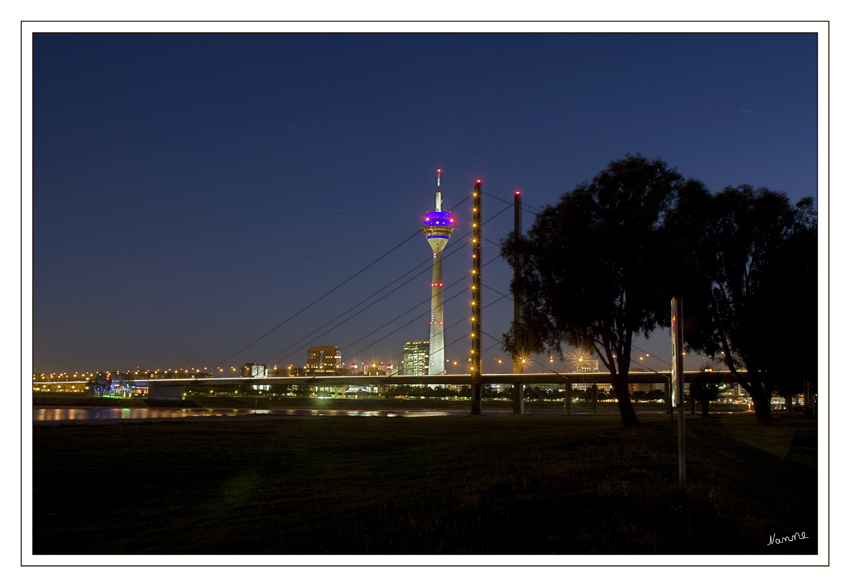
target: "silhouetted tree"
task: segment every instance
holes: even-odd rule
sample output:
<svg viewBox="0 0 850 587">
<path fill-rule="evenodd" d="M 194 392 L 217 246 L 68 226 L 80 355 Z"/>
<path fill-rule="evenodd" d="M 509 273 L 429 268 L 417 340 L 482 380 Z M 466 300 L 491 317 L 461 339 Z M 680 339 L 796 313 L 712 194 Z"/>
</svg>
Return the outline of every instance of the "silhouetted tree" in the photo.
<svg viewBox="0 0 850 587">
<path fill-rule="evenodd" d="M 522 296 L 521 325 L 514 324 L 503 340 L 503 347 L 514 356 L 521 353 L 550 351 L 560 353 L 562 344 L 591 348 L 609 372 L 623 425 L 633 426 L 639 423 L 629 397 L 628 376 L 633 336 L 641 334 L 648 336 L 659 324 L 669 325 L 669 297 L 664 299 L 664 219 L 683 179 L 660 160 L 650 161 L 638 155 L 613 162 L 592 180 L 563 195 L 557 205 L 547 207 L 537 218 L 525 237 L 510 236 L 502 244 L 501 254 L 520 274 L 511 284 L 513 294 Z"/>
<path fill-rule="evenodd" d="M 111 387 L 111 383 L 108 374 L 103 372 L 98 372 L 93 378 L 90 383 L 91 387 L 91 393 L 100 397 L 108 395 Z"/>
<path fill-rule="evenodd" d="M 720 391 L 719 385 L 715 382 L 711 381 L 704 373 L 699 373 L 689 386 L 689 393 L 690 397 L 697 401 L 702 405 L 702 417 L 708 417 L 709 413 L 709 406 L 710 402 L 716 401 L 718 395 Z"/>
<path fill-rule="evenodd" d="M 802 377 L 816 378 L 817 351 L 817 224 L 813 199 L 805 198 L 793 207 L 784 194 L 750 186 L 729 187 L 713 196 L 697 182 L 690 182 L 680 192 L 676 208 L 670 215 L 669 225 L 682 271 L 679 275 L 680 294 L 684 297 L 684 328 L 686 341 L 691 348 L 722 358 L 752 399 L 758 422 L 771 421 L 770 398 L 779 387 L 802 387 Z"/>
</svg>

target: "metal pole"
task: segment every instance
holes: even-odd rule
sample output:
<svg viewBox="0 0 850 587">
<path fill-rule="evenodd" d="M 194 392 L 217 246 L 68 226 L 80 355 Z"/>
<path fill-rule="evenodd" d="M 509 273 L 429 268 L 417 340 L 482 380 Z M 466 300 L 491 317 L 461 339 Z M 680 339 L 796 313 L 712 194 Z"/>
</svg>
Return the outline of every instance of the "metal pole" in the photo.
<svg viewBox="0 0 850 587">
<path fill-rule="evenodd" d="M 673 365 L 672 381 L 675 396 L 678 415 L 678 453 L 679 475 L 679 489 L 683 491 L 686 485 L 685 436 L 684 391 L 684 375 L 682 353 L 683 349 L 682 298 L 672 298 L 671 303 L 671 318 Z"/>
<path fill-rule="evenodd" d="M 514 236 L 517 244 L 521 235 L 521 194 L 516 190 L 514 204 Z M 517 383 L 514 387 L 514 400 L 513 413 L 519 415 L 524 414 L 524 387 L 522 383 Z M 514 293 L 514 323 L 517 333 L 524 336 L 521 326 L 521 298 L 518 288 Z M 514 282 L 519 283 L 521 273 L 520 266 L 520 257 L 518 247 L 515 246 L 514 265 Z M 522 366 L 521 357 L 514 355 L 513 366 L 513 372 L 517 374 L 522 372 Z M 524 340 L 520 339 L 522 349 L 524 350 Z"/>
<path fill-rule="evenodd" d="M 481 180 L 477 180 L 473 192 L 473 236 L 472 240 L 473 254 L 472 314 L 471 353 L 471 392 L 472 396 L 471 415 L 481 415 L 482 394 L 481 375 L 482 364 L 481 353 L 481 242 Z"/>
</svg>

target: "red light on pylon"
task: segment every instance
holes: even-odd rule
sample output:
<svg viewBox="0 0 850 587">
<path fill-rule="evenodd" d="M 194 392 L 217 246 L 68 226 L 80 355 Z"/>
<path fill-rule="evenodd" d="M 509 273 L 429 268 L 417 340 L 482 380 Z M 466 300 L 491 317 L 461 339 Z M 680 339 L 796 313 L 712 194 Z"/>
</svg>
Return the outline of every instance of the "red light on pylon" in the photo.
<svg viewBox="0 0 850 587">
<path fill-rule="evenodd" d="M 479 183 L 481 183 L 481 181 L 482 180 L 478 179 L 476 181 L 477 185 Z"/>
<path fill-rule="evenodd" d="M 521 195 L 520 194 L 520 191 L 516 191 L 515 194 L 517 196 Z"/>
</svg>

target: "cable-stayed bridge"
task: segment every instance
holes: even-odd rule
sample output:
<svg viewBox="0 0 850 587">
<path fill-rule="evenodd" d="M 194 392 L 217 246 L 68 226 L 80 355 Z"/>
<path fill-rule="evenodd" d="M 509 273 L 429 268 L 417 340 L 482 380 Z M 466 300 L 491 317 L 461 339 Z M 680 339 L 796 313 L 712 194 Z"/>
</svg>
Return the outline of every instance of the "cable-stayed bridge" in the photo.
<svg viewBox="0 0 850 587">
<path fill-rule="evenodd" d="M 476 334 L 468 332 L 448 341 L 443 340 L 443 333 L 462 323 L 469 324 L 471 316 L 463 315 L 455 322 L 443 324 L 443 304 L 471 291 L 472 296 L 477 292 L 480 305 L 480 292 L 483 287 L 500 296 L 484 306 L 477 306 L 479 322 L 473 326 L 480 328 L 480 310 L 511 297 L 479 281 L 479 286 L 461 283 L 468 280 L 468 275 L 451 283 L 443 284 L 442 277 L 431 277 L 431 295 L 403 313 L 392 317 L 355 341 L 336 345 L 349 357 L 356 357 L 366 353 L 374 355 L 372 350 L 380 343 L 412 324 L 427 317 L 428 312 L 422 312 L 400 326 L 394 327 L 405 315 L 415 312 L 421 307 L 423 302 L 431 302 L 431 347 L 429 355 L 430 374 L 446 374 L 443 355 L 449 347 L 464 340 L 475 339 Z M 329 334 L 358 315 L 382 302 L 389 296 L 431 269 L 431 259 L 424 260 L 396 279 L 366 297 L 285 348 L 263 360 L 254 362 L 259 365 L 286 364 L 297 361 L 296 356 L 322 339 L 327 340 Z M 499 254 L 482 264 L 479 251 L 483 239 L 498 248 L 500 244 L 481 237 L 481 227 L 514 207 L 514 204 L 482 191 L 478 179 L 473 195 L 472 209 L 479 214 L 470 231 L 459 236 L 444 257 L 448 257 L 464 249 L 463 244 L 470 242 L 467 237 L 472 236 L 471 243 L 477 245 L 478 254 L 473 253 L 473 261 L 479 265 L 472 273 L 480 279 L 480 269 L 499 259 Z M 434 252 L 434 272 L 440 268 L 439 258 L 448 240 L 447 235 L 453 231 L 451 211 L 464 203 L 463 199 L 445 212 L 440 211 L 442 203 L 438 174 L 436 206 L 437 211 L 426 215 L 424 233 Z M 421 238 L 423 230 L 418 230 L 323 295 L 213 366 L 211 374 L 222 371 L 224 365 L 250 348 L 257 344 L 304 312 L 322 301 L 404 244 L 415 238 Z M 475 201 L 482 193 L 508 204 L 485 221 L 480 218 L 481 201 Z M 471 364 L 482 353 L 502 344 L 498 337 L 482 332 L 477 335 L 479 343 L 482 334 L 491 338 L 495 343 L 484 349 L 477 347 L 478 356 L 469 358 Z M 461 286 L 458 291 L 444 300 L 443 293 L 457 286 Z M 439 215 L 447 226 L 435 226 L 434 215 Z M 397 364 L 402 352 L 383 362 Z M 443 246 L 434 248 L 437 241 Z M 394 328 L 391 332 L 385 333 L 388 328 Z"/>
<path fill-rule="evenodd" d="M 483 373 L 482 354 L 501 344 L 501 339 L 482 330 L 481 310 L 505 299 L 512 300 L 511 296 L 500 292 L 481 281 L 481 269 L 499 258 L 482 263 L 481 246 L 483 240 L 499 248 L 499 244 L 483 237 L 481 227 L 513 207 L 515 211 L 515 231 L 521 232 L 519 217 L 520 209 L 526 209 L 516 191 L 513 203 L 482 191 L 479 179 L 472 192 L 473 230 L 455 240 L 455 245 L 459 245 L 471 234 L 472 253 L 472 282 L 451 298 L 469 291 L 472 298 L 471 314 L 449 325 L 443 325 L 443 292 L 460 283 L 462 279 L 443 287 L 439 265 L 435 260 L 431 288 L 431 355 L 439 354 L 441 366 L 444 349 L 463 340 L 471 340 L 469 372 L 460 374 L 435 373 L 432 367 L 430 375 L 335 375 L 313 374 L 301 376 L 266 377 L 204 377 L 135 379 L 135 385 L 148 386 L 150 398 L 175 399 L 182 397 L 184 387 L 245 385 L 262 386 L 311 386 L 320 387 L 367 386 L 381 389 L 401 385 L 470 385 L 473 390 L 473 414 L 481 399 L 481 387 L 494 384 L 571 386 L 575 384 L 610 384 L 613 380 L 608 372 L 574 372 L 558 373 L 539 363 L 547 372 L 530 373 L 526 371 L 510 373 Z M 430 260 L 423 262 L 313 331 L 261 363 L 269 365 L 291 357 L 353 318 L 428 271 Z M 421 234 L 419 230 L 398 244 L 332 289 L 213 367 L 211 375 L 228 361 L 239 355 L 333 293 L 407 242 Z M 427 216 L 425 233 L 434 252 L 434 259 L 441 255 L 452 229 Z M 365 347 L 356 351 L 349 347 L 349 356 L 355 356 L 423 317 L 427 312 L 370 344 L 365 340 L 417 308 L 418 304 L 350 344 L 352 348 L 364 341 Z M 629 383 L 663 384 L 669 393 L 671 373 L 651 370 L 629 372 Z M 490 196 L 508 205 L 486 220 L 481 218 L 481 194 Z M 471 323 L 471 331 L 446 344 L 442 333 L 463 322 Z M 738 381 L 732 373 L 716 371 L 708 375 L 717 383 L 734 383 Z M 442 214 L 447 220 L 443 224 L 454 222 L 450 213 L 460 202 L 443 214 L 440 209 L 439 175 L 435 214 Z M 483 288 L 500 295 L 494 302 L 482 306 L 480 295 Z M 406 278 L 404 282 L 359 310 L 356 309 Z M 699 372 L 684 372 L 684 383 L 689 383 Z M 482 350 L 482 335 L 496 342 Z M 462 249 L 450 246 L 446 258 Z M 434 351 L 434 330 L 439 331 L 439 341 Z M 434 247 L 434 240 L 440 240 L 440 247 Z M 529 357 L 530 363 L 538 363 Z M 515 366 L 519 361 L 514 356 Z"/>
<path fill-rule="evenodd" d="M 194 386 L 254 385 L 258 386 L 277 385 L 303 385 L 321 387 L 366 386 L 382 388 L 401 385 L 471 385 L 472 377 L 468 374 L 445 374 L 441 375 L 321 375 L 274 377 L 244 377 L 161 379 L 135 380 L 136 385 L 148 385 L 148 397 L 152 399 L 181 399 L 184 388 Z M 541 372 L 537 373 L 485 373 L 480 375 L 481 384 L 539 385 L 606 384 L 612 381 L 608 372 L 587 373 L 583 372 Z M 684 382 L 690 384 L 698 374 L 715 383 L 738 383 L 735 375 L 728 371 L 685 371 Z M 629 373 L 629 383 L 664 384 L 667 391 L 670 384 L 669 374 L 661 372 L 633 371 Z"/>
</svg>

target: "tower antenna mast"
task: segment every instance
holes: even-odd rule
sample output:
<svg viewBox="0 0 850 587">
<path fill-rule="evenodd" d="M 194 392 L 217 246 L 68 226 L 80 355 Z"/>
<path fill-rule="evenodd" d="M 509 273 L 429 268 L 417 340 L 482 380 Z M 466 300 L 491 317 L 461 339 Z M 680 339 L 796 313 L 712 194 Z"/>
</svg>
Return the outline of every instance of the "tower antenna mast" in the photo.
<svg viewBox="0 0 850 587">
<path fill-rule="evenodd" d="M 437 168 L 437 188 L 436 195 L 435 212 L 441 212 L 442 201 L 440 187 L 440 176 L 441 170 Z"/>
</svg>

